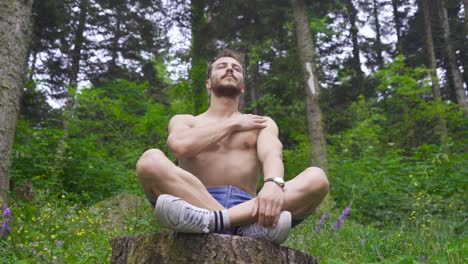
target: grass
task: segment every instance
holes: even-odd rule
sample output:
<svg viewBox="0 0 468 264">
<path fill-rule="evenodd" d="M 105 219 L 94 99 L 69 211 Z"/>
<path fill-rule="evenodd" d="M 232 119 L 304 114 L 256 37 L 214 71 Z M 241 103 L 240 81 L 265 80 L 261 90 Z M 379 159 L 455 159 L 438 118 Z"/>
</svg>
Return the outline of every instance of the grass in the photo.
<svg viewBox="0 0 468 264">
<path fill-rule="evenodd" d="M 123 194 L 89 207 L 85 207 L 70 202 L 66 196 L 53 197 L 43 193 L 30 202 L 12 203 L 11 234 L 0 241 L 0 263 L 108 263 L 111 252 L 110 240 L 116 236 L 160 231 L 151 209 L 142 195 Z M 321 263 L 468 263 L 466 240 L 466 221 L 455 213 L 444 218 L 433 218 L 423 224 L 410 220 L 400 223 L 385 223 L 382 228 L 359 223 L 358 219 L 354 219 L 352 210 L 339 229 L 332 231 L 331 227 L 335 220 L 339 218 L 341 210 L 332 210 L 320 233 L 316 231 L 316 226 L 322 214 L 313 215 L 294 229 L 284 246 L 304 251 L 318 258 Z"/>
<path fill-rule="evenodd" d="M 319 216 L 314 216 L 295 228 L 287 241 L 286 246 L 304 251 L 318 258 L 320 263 L 468 263 L 468 258 L 466 240 L 466 233 L 456 234 L 459 223 L 452 218 L 442 219 L 434 219 L 426 226 L 419 225 L 412 221 L 408 221 L 401 223 L 386 223 L 383 228 L 377 228 L 372 225 L 364 225 L 352 219 L 352 210 L 351 217 L 347 219 L 340 229 L 333 231 L 326 227 L 320 232 L 315 231 L 315 224 L 319 221 Z M 339 216 L 339 212 L 334 212 L 330 218 L 335 219 Z"/>
</svg>

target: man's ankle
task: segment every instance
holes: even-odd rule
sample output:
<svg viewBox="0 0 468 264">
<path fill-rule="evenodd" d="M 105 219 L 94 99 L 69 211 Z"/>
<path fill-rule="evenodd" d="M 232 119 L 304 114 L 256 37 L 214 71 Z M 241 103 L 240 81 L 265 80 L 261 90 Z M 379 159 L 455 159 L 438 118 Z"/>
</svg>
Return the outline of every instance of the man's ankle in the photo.
<svg viewBox="0 0 468 264">
<path fill-rule="evenodd" d="M 213 214 L 210 223 L 210 231 L 215 232 L 220 232 L 224 230 L 228 229 L 231 227 L 230 222 L 228 210 L 224 209 L 226 210 L 212 211 Z"/>
</svg>

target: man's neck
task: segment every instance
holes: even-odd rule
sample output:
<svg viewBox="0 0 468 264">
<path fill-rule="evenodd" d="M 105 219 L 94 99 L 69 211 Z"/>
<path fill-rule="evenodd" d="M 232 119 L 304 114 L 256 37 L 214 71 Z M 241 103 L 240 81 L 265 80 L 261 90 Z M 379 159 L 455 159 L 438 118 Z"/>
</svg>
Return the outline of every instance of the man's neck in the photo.
<svg viewBox="0 0 468 264">
<path fill-rule="evenodd" d="M 239 112 L 238 106 L 239 104 L 239 97 L 232 98 L 224 97 L 220 97 L 212 96 L 210 100 L 210 106 L 207 111 L 207 114 L 219 117 L 226 117 Z"/>
</svg>

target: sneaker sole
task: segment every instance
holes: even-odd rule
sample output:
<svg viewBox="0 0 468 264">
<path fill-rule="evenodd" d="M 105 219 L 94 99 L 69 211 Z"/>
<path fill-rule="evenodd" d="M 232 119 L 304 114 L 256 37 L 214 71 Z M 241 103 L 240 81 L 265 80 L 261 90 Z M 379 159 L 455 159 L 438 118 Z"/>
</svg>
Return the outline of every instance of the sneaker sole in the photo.
<svg viewBox="0 0 468 264">
<path fill-rule="evenodd" d="M 176 225 L 170 221 L 169 217 L 166 215 L 158 212 L 163 212 L 165 208 L 175 200 L 180 199 L 171 195 L 165 194 L 163 194 L 158 197 L 156 202 L 155 211 L 156 217 L 160 225 L 166 228 L 173 230 L 176 228 Z"/>
<path fill-rule="evenodd" d="M 159 224 L 163 227 L 172 230 L 185 233 L 206 233 L 206 232 L 181 225 L 177 223 L 172 222 L 168 214 L 158 213 L 160 212 L 164 212 L 167 208 L 167 212 L 171 210 L 170 208 L 173 202 L 179 200 L 183 199 L 167 194 L 163 194 L 158 197 L 155 208 L 156 219 L 157 219 Z"/>
<path fill-rule="evenodd" d="M 279 244 L 283 243 L 288 237 L 289 233 L 291 229 L 292 217 L 290 212 L 288 211 L 283 211 L 281 214 L 277 224 L 277 227 L 284 226 L 288 227 L 283 230 L 278 230 L 270 236 L 269 237 L 270 241 L 275 242 L 273 243 Z"/>
</svg>

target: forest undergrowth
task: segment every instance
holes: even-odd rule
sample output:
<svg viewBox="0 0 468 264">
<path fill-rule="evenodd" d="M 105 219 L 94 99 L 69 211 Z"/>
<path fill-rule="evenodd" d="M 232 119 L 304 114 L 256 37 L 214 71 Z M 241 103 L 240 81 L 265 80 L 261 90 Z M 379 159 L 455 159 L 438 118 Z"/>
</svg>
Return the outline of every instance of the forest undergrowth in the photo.
<svg viewBox="0 0 468 264">
<path fill-rule="evenodd" d="M 408 185 L 420 188 L 406 194 L 409 203 L 408 207 L 393 210 L 391 201 L 383 207 L 377 198 L 372 200 L 361 197 L 369 192 L 368 188 L 376 188 L 371 184 L 363 185 L 356 181 L 355 186 L 348 197 L 339 196 L 342 187 L 337 187 L 335 193 L 332 181 L 331 202 L 321 208 L 304 222 L 293 229 L 284 246 L 304 251 L 318 258 L 320 263 L 465 263 L 467 259 L 467 240 L 466 205 L 457 199 L 449 199 L 437 198 L 437 194 L 430 194 L 425 188 L 431 184 L 422 186 L 414 179 L 418 174 L 416 170 L 412 177 L 408 176 Z M 156 232 L 160 230 L 153 211 L 133 177 L 134 183 L 132 187 L 115 196 L 93 203 L 79 202 L 80 197 L 75 194 L 63 192 L 59 194 L 47 190 L 37 189 L 32 199 L 28 201 L 16 199 L 9 204 L 9 224 L 10 232 L 0 240 L 0 263 L 108 263 L 111 253 L 110 240 L 117 236 Z M 440 170 L 459 166 L 460 161 L 455 156 L 441 164 L 433 163 L 433 159 L 426 163 L 426 167 L 420 165 L 423 170 Z M 371 206 L 387 208 L 388 213 L 367 212 Z M 392 199 L 391 188 L 387 188 L 386 199 Z M 383 163 L 392 163 L 391 159 L 387 158 Z M 404 164 L 400 164 L 400 170 L 404 170 Z M 460 185 L 467 181 L 462 177 Z M 460 198 L 466 194 L 459 192 Z M 395 197 L 404 195 L 395 193 Z M 363 160 L 353 163 L 356 165 Z"/>
</svg>

